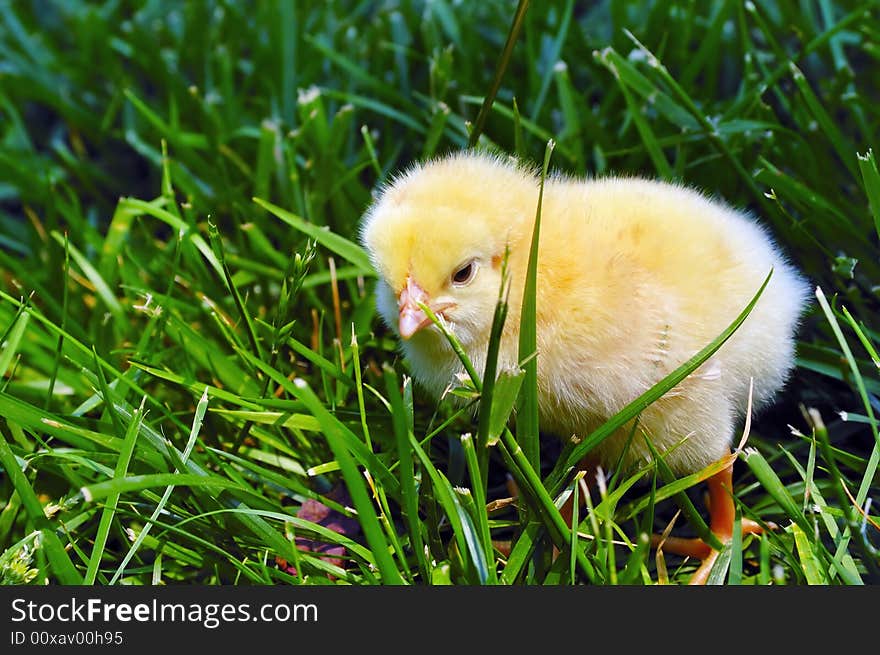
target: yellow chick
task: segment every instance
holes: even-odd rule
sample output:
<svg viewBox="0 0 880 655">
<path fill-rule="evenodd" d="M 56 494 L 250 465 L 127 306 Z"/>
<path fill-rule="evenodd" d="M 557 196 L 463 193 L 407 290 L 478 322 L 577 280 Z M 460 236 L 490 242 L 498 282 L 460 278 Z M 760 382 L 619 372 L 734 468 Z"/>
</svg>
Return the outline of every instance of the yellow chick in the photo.
<svg viewBox="0 0 880 655">
<path fill-rule="evenodd" d="M 590 180 L 553 176 L 545 181 L 537 272 L 537 326 L 539 405 L 542 429 L 563 438 L 584 437 L 715 338 L 745 307 L 772 268 L 773 276 L 752 313 L 728 342 L 685 381 L 642 413 L 638 426 L 676 474 L 690 474 L 728 455 L 736 426 L 746 410 L 750 380 L 754 380 L 754 407 L 768 404 L 794 367 L 794 332 L 808 294 L 807 286 L 771 241 L 766 231 L 743 213 L 684 186 L 633 178 L 610 177 Z M 364 216 L 361 238 L 379 275 L 376 304 L 381 317 L 398 336 L 415 380 L 437 398 L 455 383 L 463 368 L 445 338 L 417 304 L 427 304 L 454 332 L 479 372 L 483 369 L 505 250 L 509 247 L 510 307 L 499 355 L 499 370 L 517 367 L 519 316 L 539 189 L 537 172 L 506 159 L 473 152 L 462 152 L 412 168 L 386 187 Z M 728 540 L 734 523 L 730 468 L 709 481 L 713 532 Z M 623 452 L 631 425 L 605 440 L 591 456 L 605 467 L 613 466 Z M 703 545 L 672 539 L 664 548 L 700 556 L 705 562 L 693 581 L 702 582 L 718 553 Z M 625 467 L 651 458 L 644 438 L 634 438 L 623 455 Z"/>
</svg>

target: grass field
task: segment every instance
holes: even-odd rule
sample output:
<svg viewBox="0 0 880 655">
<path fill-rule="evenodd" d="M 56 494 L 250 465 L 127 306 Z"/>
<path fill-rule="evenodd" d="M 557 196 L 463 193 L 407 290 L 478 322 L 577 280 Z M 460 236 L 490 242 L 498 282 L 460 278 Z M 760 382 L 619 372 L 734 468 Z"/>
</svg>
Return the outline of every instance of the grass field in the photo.
<svg viewBox="0 0 880 655">
<path fill-rule="evenodd" d="M 515 454 L 515 443 L 537 443 L 537 433 L 514 430 L 489 450 L 488 476 L 480 475 L 477 424 L 469 411 L 436 404 L 410 382 L 392 334 L 378 320 L 371 292 L 375 277 L 357 240 L 358 221 L 380 184 L 409 163 L 466 146 L 478 123 L 478 146 L 541 162 L 549 138 L 557 142 L 550 168 L 574 174 L 636 173 L 695 185 L 757 215 L 818 292 L 799 332 L 797 370 L 775 407 L 757 417 L 735 469 L 737 515 L 780 526 L 771 532 L 732 541 L 711 577 L 721 584 L 870 584 L 880 582 L 880 435 L 880 176 L 873 150 L 880 142 L 880 1 L 653 2 L 638 0 L 531 3 L 485 123 L 477 118 L 496 73 L 517 8 L 516 2 L 194 2 L 0 2 L 0 580 L 14 584 L 646 584 L 686 582 L 697 563 L 650 550 L 647 533 L 663 530 L 681 506 L 675 534 L 704 530 L 701 474 L 675 481 L 658 465 L 614 476 L 592 494 L 575 530 L 560 523 L 551 505 L 576 487 L 565 468 L 572 454 L 548 438 L 541 448 L 541 467 Z M 508 477 L 519 486 L 519 503 L 485 505 L 508 497 Z M 510 555 L 494 550 L 493 541 L 512 541 Z"/>
</svg>

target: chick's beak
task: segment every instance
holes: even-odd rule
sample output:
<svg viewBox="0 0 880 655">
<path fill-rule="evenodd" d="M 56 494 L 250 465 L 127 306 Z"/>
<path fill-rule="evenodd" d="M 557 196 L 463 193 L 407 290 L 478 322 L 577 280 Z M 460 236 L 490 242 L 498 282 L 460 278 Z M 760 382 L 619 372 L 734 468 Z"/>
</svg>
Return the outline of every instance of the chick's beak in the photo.
<svg viewBox="0 0 880 655">
<path fill-rule="evenodd" d="M 405 285 L 398 298 L 399 316 L 399 331 L 402 339 L 410 339 L 417 331 L 431 323 L 430 319 L 420 307 L 419 302 L 427 306 L 430 299 L 428 295 L 412 278 L 408 276 Z"/>
</svg>

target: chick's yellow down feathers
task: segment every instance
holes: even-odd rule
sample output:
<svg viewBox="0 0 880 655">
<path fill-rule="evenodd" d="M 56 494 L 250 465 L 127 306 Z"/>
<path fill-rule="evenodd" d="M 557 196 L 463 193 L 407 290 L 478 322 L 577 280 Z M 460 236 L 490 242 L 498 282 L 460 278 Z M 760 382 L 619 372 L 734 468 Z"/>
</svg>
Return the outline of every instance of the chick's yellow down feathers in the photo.
<svg viewBox="0 0 880 655">
<path fill-rule="evenodd" d="M 586 435 L 714 339 L 742 311 L 772 268 L 773 276 L 755 308 L 734 336 L 708 361 L 682 383 L 643 412 L 638 423 L 639 434 L 625 450 L 631 425 L 604 441 L 596 454 L 609 466 L 625 451 L 625 466 L 650 458 L 646 435 L 676 474 L 696 471 L 728 453 L 736 424 L 746 410 L 750 380 L 754 379 L 754 406 L 768 403 L 787 378 L 795 359 L 793 334 L 807 295 L 806 285 L 773 244 L 767 233 L 748 216 L 687 187 L 640 179 L 611 177 L 592 180 L 552 177 L 545 181 L 537 272 L 537 326 L 541 428 L 563 438 Z M 463 369 L 446 339 L 417 306 L 423 302 L 444 318 L 480 372 L 483 367 L 505 250 L 509 247 L 510 309 L 501 346 L 498 369 L 517 366 L 519 315 L 540 183 L 534 171 L 503 159 L 482 154 L 460 153 L 415 167 L 386 187 L 364 217 L 361 238 L 379 275 L 376 304 L 383 319 L 398 335 L 415 380 L 439 398 Z"/>
</svg>

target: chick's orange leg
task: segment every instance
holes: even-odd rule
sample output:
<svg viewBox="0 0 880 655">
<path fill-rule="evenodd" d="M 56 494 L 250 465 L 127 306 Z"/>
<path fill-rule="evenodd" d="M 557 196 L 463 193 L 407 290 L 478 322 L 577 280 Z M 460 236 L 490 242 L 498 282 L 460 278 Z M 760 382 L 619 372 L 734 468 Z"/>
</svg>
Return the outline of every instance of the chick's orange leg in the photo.
<svg viewBox="0 0 880 655">
<path fill-rule="evenodd" d="M 732 492 L 732 477 L 733 459 L 729 465 L 708 479 L 707 484 L 709 496 L 710 529 L 723 544 L 729 543 L 732 539 L 735 520 L 735 508 Z M 662 544 L 664 552 L 700 559 L 702 563 L 690 580 L 688 584 L 697 585 L 706 584 L 711 569 L 720 553 L 700 539 L 688 539 L 669 537 L 664 540 L 658 535 L 653 535 L 652 544 L 656 547 Z M 763 528 L 753 521 L 744 518 L 741 522 L 741 530 L 743 535 L 763 532 Z"/>
</svg>

